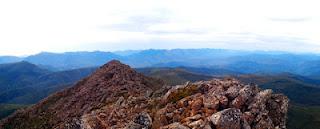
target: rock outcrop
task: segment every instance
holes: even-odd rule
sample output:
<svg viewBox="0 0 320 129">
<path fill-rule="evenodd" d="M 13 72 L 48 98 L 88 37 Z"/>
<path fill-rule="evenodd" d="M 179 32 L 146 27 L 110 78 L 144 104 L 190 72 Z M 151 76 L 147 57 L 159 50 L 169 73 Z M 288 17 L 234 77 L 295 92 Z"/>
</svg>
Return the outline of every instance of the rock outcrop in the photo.
<svg viewBox="0 0 320 129">
<path fill-rule="evenodd" d="M 207 129 L 282 129 L 286 128 L 286 116 L 288 105 L 288 100 L 286 96 L 279 94 L 272 94 L 272 90 L 261 90 L 255 85 L 245 85 L 234 79 L 216 80 L 198 82 L 174 87 L 168 91 L 166 95 L 162 98 L 162 102 L 165 102 L 165 106 L 157 111 L 154 120 L 153 128 L 160 128 L 164 126 L 169 129 L 173 129 L 179 126 L 196 129 L 202 128 Z"/>
<path fill-rule="evenodd" d="M 89 77 L 81 81 L 72 88 L 57 93 L 49 97 L 38 104 L 26 109 L 17 112 L 0 123 L 0 128 L 38 128 L 44 129 L 48 128 L 59 129 L 116 129 L 120 128 L 125 129 L 285 129 L 288 104 L 288 98 L 280 94 L 273 94 L 271 90 L 263 90 L 254 85 L 245 85 L 234 79 L 223 79 L 225 80 L 214 79 L 210 81 L 203 81 L 175 86 L 164 86 L 161 81 L 146 77 L 138 73 L 117 61 L 112 61 L 102 67 Z"/>
</svg>

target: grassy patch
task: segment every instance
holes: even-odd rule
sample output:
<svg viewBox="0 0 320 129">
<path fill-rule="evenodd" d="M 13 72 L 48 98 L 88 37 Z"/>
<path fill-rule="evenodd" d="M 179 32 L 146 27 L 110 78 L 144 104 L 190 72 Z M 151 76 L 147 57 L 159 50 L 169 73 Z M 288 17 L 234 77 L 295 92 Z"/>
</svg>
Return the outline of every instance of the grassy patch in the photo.
<svg viewBox="0 0 320 129">
<path fill-rule="evenodd" d="M 190 85 L 184 88 L 178 89 L 177 90 L 177 91 L 171 93 L 168 98 L 168 101 L 171 102 L 175 103 L 181 99 L 194 94 L 198 92 L 198 89 L 196 85 Z"/>
<path fill-rule="evenodd" d="M 290 105 L 288 115 L 288 119 L 287 126 L 288 124 L 288 129 L 319 129 L 320 127 L 320 106 L 306 106 Z"/>
<path fill-rule="evenodd" d="M 0 104 L 0 119 L 4 118 L 8 116 L 14 112 L 18 109 L 22 108 L 27 107 L 27 105 L 13 104 Z"/>
</svg>

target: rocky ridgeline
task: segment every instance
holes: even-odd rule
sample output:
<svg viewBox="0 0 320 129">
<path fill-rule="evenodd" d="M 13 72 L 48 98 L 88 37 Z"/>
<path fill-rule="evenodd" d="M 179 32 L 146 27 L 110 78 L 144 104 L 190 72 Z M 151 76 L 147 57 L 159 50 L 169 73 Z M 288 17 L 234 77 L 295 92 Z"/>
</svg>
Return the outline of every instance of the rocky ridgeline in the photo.
<svg viewBox="0 0 320 129">
<path fill-rule="evenodd" d="M 167 129 L 202 129 L 200 128 L 207 129 L 282 129 L 286 128 L 286 117 L 288 105 L 288 100 L 286 96 L 278 94 L 272 94 L 272 90 L 261 90 L 255 85 L 244 85 L 233 79 L 219 80 L 215 79 L 210 81 L 204 81 L 193 83 L 187 83 L 186 85 L 176 86 L 169 90 L 162 99 L 166 103 L 165 106 L 157 111 L 154 120 L 152 127 Z"/>
<path fill-rule="evenodd" d="M 17 112 L 0 123 L 0 128 L 14 128 L 69 129 L 116 129 L 120 128 L 125 129 L 282 129 L 286 128 L 286 117 L 288 105 L 288 100 L 286 96 L 279 94 L 273 94 L 271 90 L 261 90 L 255 85 L 245 85 L 234 79 L 226 79 L 222 80 L 214 79 L 210 81 L 203 81 L 175 86 L 164 86 L 161 81 L 146 77 L 134 71 L 128 66 L 116 61 L 112 61 L 102 67 L 89 77 L 81 81 L 73 87 L 57 93 L 30 108 L 23 110 Z"/>
</svg>

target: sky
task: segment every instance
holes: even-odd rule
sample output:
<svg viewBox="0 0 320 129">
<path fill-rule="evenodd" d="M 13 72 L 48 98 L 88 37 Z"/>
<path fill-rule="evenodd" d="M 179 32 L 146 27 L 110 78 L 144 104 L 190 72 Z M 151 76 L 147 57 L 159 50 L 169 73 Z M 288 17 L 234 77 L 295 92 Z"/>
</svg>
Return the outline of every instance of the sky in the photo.
<svg viewBox="0 0 320 129">
<path fill-rule="evenodd" d="M 255 50 L 301 52 L 305 52 L 320 53 L 320 3 L 316 0 L 113 0 L 0 0 L 0 55 L 28 55 L 38 53 L 43 51 L 54 52 L 79 51 L 96 51 L 94 50 L 106 51 L 148 49 L 201 48 L 215 48 L 245 50 Z"/>
</svg>

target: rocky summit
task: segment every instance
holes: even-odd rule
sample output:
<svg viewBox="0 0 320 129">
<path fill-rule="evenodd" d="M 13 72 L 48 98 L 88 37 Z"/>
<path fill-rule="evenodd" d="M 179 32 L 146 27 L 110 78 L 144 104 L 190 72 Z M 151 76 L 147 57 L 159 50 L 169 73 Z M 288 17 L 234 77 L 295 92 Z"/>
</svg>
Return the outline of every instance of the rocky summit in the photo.
<svg viewBox="0 0 320 129">
<path fill-rule="evenodd" d="M 262 90 L 255 84 L 245 85 L 234 79 L 230 78 L 220 80 L 218 79 L 213 79 L 209 81 L 202 81 L 174 86 L 167 86 L 160 80 L 146 77 L 141 74 L 136 72 L 128 66 L 114 60 L 101 67 L 90 76 L 82 80 L 72 87 L 52 95 L 35 105 L 23 110 L 18 111 L 9 117 L 0 122 L 0 128 L 9 129 L 285 129 L 288 104 L 288 98 L 281 94 L 275 94 L 270 90 Z"/>
</svg>

